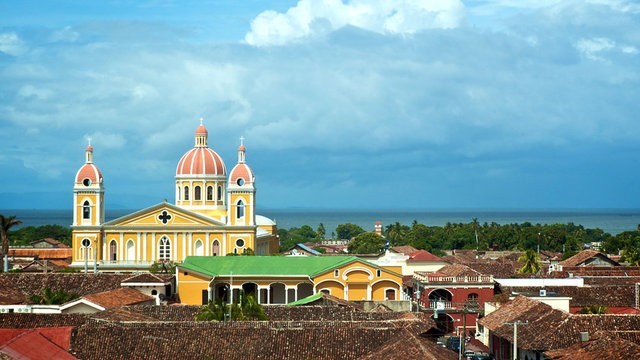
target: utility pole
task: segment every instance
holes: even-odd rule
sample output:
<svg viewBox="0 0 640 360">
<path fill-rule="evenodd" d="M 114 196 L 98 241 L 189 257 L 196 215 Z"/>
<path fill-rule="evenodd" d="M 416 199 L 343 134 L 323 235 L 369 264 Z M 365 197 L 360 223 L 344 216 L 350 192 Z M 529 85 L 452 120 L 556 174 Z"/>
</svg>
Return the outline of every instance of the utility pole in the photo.
<svg viewBox="0 0 640 360">
<path fill-rule="evenodd" d="M 517 360 L 517 329 L 518 325 L 528 325 L 528 321 L 524 321 L 515 320 L 517 321 L 510 322 L 506 322 L 505 324 L 514 326 L 513 343 L 512 360 Z"/>
</svg>

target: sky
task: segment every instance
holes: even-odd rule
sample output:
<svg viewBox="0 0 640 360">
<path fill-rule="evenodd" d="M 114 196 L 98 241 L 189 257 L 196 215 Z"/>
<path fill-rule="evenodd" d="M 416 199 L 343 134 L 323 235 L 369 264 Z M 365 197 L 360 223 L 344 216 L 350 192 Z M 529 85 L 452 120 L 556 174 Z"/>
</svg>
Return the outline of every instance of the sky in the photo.
<svg viewBox="0 0 640 360">
<path fill-rule="evenodd" d="M 0 209 L 71 209 L 74 176 L 83 163 L 89 137 L 94 150 L 94 160 L 104 176 L 107 208 L 141 209 L 174 198 L 174 173 L 180 156 L 193 147 L 194 133 L 202 118 L 209 132 L 209 144 L 225 161 L 228 171 L 235 165 L 240 136 L 244 137 L 247 162 L 256 174 L 257 208 L 384 209 L 640 208 L 640 2 L 622 0 L 297 0 L 145 1 L 25 0 L 0 3 Z"/>
</svg>

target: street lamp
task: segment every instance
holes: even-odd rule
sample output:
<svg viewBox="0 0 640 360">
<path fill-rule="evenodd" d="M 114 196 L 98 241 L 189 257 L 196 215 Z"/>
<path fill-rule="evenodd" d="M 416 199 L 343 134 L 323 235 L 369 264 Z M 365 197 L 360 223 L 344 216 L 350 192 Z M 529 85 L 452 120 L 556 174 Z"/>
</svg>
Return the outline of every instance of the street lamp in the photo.
<svg viewBox="0 0 640 360">
<path fill-rule="evenodd" d="M 84 249 L 84 258 L 85 262 L 84 267 L 84 273 L 87 274 L 88 270 L 88 251 L 90 244 L 90 240 L 88 239 L 83 239 L 81 242 L 81 244 Z"/>
</svg>

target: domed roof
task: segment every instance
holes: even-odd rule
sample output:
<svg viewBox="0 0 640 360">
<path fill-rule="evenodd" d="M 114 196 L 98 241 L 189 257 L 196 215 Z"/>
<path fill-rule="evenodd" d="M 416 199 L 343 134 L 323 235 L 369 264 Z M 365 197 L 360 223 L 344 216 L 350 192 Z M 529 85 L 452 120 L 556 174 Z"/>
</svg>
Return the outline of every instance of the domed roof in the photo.
<svg viewBox="0 0 640 360">
<path fill-rule="evenodd" d="M 103 179 L 102 175 L 99 169 L 92 163 L 86 163 L 79 169 L 76 175 L 76 183 L 85 183 L 85 185 L 95 184 L 102 183 Z M 90 182 L 86 182 L 87 178 Z"/>
<path fill-rule="evenodd" d="M 181 158 L 176 169 L 176 176 L 193 175 L 226 176 L 226 167 L 221 157 L 213 150 L 209 148 L 207 144 L 208 136 L 208 132 L 202 122 L 195 131 L 195 144 L 194 148 L 186 152 Z"/>
<path fill-rule="evenodd" d="M 208 135 L 208 132 L 205 126 L 201 124 L 201 126 L 200 124 L 196 130 L 196 135 Z"/>
<path fill-rule="evenodd" d="M 242 179 L 246 183 L 254 183 L 254 175 L 252 171 L 249 166 L 245 163 L 238 163 L 232 170 L 230 176 L 230 183 L 237 183 L 238 179 Z"/>
<path fill-rule="evenodd" d="M 101 172 L 95 164 L 93 164 L 93 147 L 89 144 L 86 148 L 85 154 L 86 158 L 86 162 L 78 171 L 75 178 L 75 182 L 84 184 L 86 186 L 93 184 L 97 184 L 102 183 L 103 179 Z"/>
<path fill-rule="evenodd" d="M 213 150 L 207 147 L 195 147 L 184 154 L 177 165 L 176 175 L 217 175 L 226 176 L 226 168 L 224 163 L 220 156 Z"/>
</svg>

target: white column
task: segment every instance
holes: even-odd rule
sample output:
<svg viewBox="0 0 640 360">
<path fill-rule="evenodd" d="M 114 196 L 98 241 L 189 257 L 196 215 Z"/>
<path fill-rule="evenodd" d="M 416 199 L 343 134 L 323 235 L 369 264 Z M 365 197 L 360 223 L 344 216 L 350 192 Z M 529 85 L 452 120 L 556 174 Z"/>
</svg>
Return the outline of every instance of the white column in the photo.
<svg viewBox="0 0 640 360">
<path fill-rule="evenodd" d="M 188 250 L 186 253 L 187 256 L 192 255 L 193 255 L 193 250 L 192 237 L 193 233 L 190 232 L 188 235 Z"/>
<path fill-rule="evenodd" d="M 149 260 L 146 258 L 147 254 L 147 243 L 148 241 L 146 232 L 145 232 L 143 233 L 142 234 L 142 253 L 140 257 L 140 260 Z M 153 255 L 150 257 L 153 258 Z"/>
<path fill-rule="evenodd" d="M 158 248 L 157 244 L 156 233 L 154 232 L 152 232 L 151 243 L 151 257 L 152 261 L 156 262 L 158 255 Z"/>
<path fill-rule="evenodd" d="M 141 234 L 139 231 L 137 234 L 135 252 L 136 250 L 136 255 L 135 257 L 136 261 L 140 261 L 142 256 L 141 251 Z"/>
<path fill-rule="evenodd" d="M 120 247 L 120 251 L 117 257 L 117 260 L 120 261 L 125 257 L 123 255 L 125 254 L 124 249 L 124 233 L 122 232 L 120 232 Z"/>
</svg>

